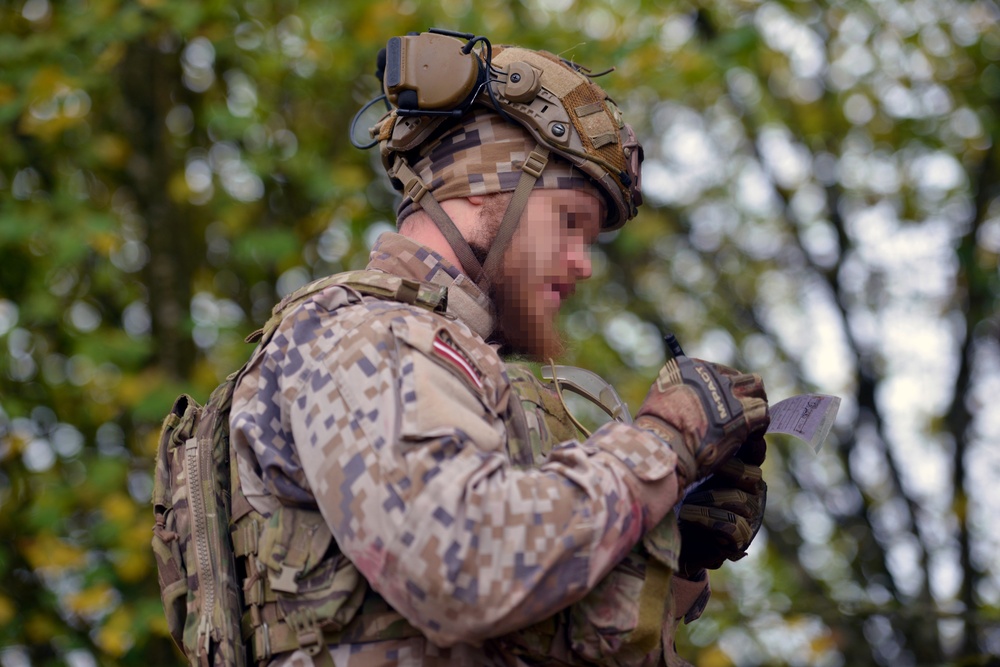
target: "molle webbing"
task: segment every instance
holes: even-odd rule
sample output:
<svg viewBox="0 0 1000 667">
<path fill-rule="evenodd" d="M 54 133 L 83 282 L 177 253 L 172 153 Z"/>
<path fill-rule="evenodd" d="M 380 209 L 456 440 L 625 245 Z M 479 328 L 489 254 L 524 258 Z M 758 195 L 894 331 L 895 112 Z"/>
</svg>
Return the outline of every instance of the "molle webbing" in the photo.
<svg viewBox="0 0 1000 667">
<path fill-rule="evenodd" d="M 508 452 L 513 463 L 521 467 L 537 467 L 544 462 L 552 448 L 561 442 L 579 437 L 562 404 L 549 386 L 539 381 L 528 365 L 517 363 L 506 363 L 506 370 L 511 386 L 519 401 L 511 401 L 505 420 L 508 433 Z"/>
<path fill-rule="evenodd" d="M 373 591 L 351 562 L 341 554 L 319 511 L 282 506 L 268 521 L 254 511 L 238 521 L 232 532 L 235 554 L 248 574 L 244 581 L 244 599 L 247 609 L 242 617 L 242 636 L 249 648 L 250 656 L 258 663 L 285 652 L 302 649 L 320 666 L 329 661 L 328 644 L 363 643 L 420 636 L 419 632 Z"/>
</svg>

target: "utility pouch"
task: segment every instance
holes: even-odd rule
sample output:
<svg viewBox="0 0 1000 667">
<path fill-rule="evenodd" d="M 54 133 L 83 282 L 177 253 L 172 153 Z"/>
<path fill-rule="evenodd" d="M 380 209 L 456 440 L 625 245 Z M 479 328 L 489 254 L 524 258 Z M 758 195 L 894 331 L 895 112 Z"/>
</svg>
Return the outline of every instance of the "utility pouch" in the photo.
<svg viewBox="0 0 1000 667">
<path fill-rule="evenodd" d="M 265 524 L 261 537 L 258 559 L 266 567 L 270 588 L 274 593 L 280 616 L 288 618 L 307 614 L 315 618 L 326 632 L 338 632 L 354 618 L 363 601 L 367 587 L 356 567 L 341 553 L 321 514 L 317 510 L 282 506 Z"/>
</svg>

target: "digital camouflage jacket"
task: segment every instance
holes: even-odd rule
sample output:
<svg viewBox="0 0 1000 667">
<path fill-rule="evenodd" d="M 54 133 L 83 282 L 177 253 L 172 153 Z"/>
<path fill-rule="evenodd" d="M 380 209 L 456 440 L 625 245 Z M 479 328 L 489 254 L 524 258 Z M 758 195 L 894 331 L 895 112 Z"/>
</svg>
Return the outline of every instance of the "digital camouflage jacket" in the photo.
<svg viewBox="0 0 1000 667">
<path fill-rule="evenodd" d="M 268 344 L 258 350 L 235 388 L 230 431 L 243 492 L 254 509 L 267 519 L 283 508 L 317 508 L 335 541 L 321 548 L 340 550 L 339 573 L 359 572 L 352 605 L 358 618 L 329 650 L 336 665 L 537 664 L 681 664 L 670 649 L 676 616 L 696 616 L 704 602 L 707 583 L 671 579 L 680 545 L 672 509 L 679 500 L 674 454 L 648 433 L 617 422 L 606 424 L 583 442 L 558 431 L 559 416 L 542 397 L 549 390 L 514 366 L 509 370 L 486 339 L 493 329 L 487 299 L 465 276 L 433 252 L 397 234 L 385 234 L 376 243 L 368 269 L 446 288 L 448 311 L 441 313 L 394 300 L 369 297 L 345 285 L 330 285 L 287 314 Z M 276 655 L 271 664 L 311 664 L 312 659 L 300 650 Z"/>
</svg>

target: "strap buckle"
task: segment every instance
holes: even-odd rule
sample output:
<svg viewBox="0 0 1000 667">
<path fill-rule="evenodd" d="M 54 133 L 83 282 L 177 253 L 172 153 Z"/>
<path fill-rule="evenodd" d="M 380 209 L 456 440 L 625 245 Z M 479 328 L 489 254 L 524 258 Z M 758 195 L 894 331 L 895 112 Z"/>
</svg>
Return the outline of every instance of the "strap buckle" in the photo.
<svg viewBox="0 0 1000 667">
<path fill-rule="evenodd" d="M 293 612 L 285 617 L 285 621 L 294 632 L 300 649 L 311 656 L 315 656 L 327 648 L 321 627 L 313 610 L 306 608 Z"/>
<path fill-rule="evenodd" d="M 520 170 L 536 179 L 540 177 L 541 173 L 547 164 L 548 158 L 547 154 L 539 152 L 536 148 L 528 156 Z"/>
<path fill-rule="evenodd" d="M 409 197 L 414 203 L 418 203 L 427 192 L 429 192 L 429 188 L 415 175 L 404 185 L 404 197 Z"/>
<path fill-rule="evenodd" d="M 420 287 L 420 283 L 411 279 L 401 278 L 394 295 L 394 299 L 412 305 L 416 304 L 418 299 Z"/>
<path fill-rule="evenodd" d="M 251 640 L 251 648 L 254 660 L 259 664 L 267 664 L 272 656 L 272 651 L 270 639 L 270 628 L 266 621 L 254 629 Z"/>
<path fill-rule="evenodd" d="M 270 660 L 272 653 L 270 641 L 270 629 L 268 623 L 264 622 L 262 625 L 263 634 L 264 652 L 264 661 Z"/>
</svg>

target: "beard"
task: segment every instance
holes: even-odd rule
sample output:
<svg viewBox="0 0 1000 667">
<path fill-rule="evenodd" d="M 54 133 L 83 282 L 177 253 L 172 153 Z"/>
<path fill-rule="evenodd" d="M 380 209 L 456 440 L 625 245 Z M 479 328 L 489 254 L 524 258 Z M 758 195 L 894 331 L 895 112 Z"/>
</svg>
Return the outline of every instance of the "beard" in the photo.
<svg viewBox="0 0 1000 667">
<path fill-rule="evenodd" d="M 488 276 L 489 295 L 493 308 L 495 328 L 489 342 L 499 344 L 501 354 L 521 356 L 536 361 L 543 362 L 560 357 L 567 347 L 556 326 L 556 313 L 547 314 L 538 292 L 542 286 L 539 277 L 532 267 L 515 265 L 509 246 L 499 269 Z M 502 219 L 511 200 L 511 193 L 499 193 L 487 196 L 479 218 L 480 224 L 476 234 L 469 240 L 469 244 L 480 265 L 484 264 L 497 235 Z"/>
<path fill-rule="evenodd" d="M 557 327 L 556 313 L 547 313 L 538 292 L 538 283 L 530 273 L 510 267 L 505 260 L 500 276 L 491 282 L 491 299 L 493 303 L 496 326 L 491 342 L 500 343 L 500 354 L 522 356 L 534 361 L 543 362 L 561 357 L 567 347 Z"/>
</svg>

